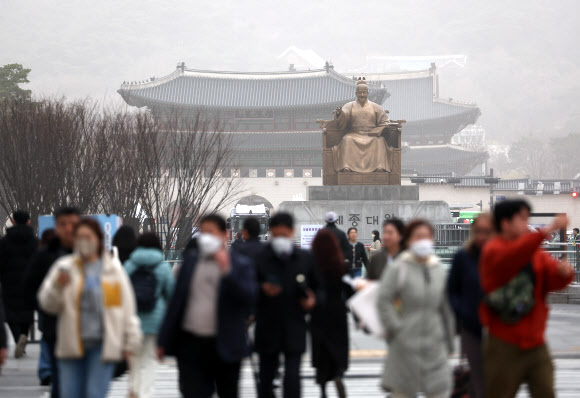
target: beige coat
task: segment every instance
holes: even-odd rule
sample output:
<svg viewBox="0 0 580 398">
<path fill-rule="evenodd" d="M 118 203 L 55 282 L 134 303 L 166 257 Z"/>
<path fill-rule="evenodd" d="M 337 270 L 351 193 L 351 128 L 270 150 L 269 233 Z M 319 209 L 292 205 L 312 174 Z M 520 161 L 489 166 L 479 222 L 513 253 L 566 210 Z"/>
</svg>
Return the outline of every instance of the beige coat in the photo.
<svg viewBox="0 0 580 398">
<path fill-rule="evenodd" d="M 42 309 L 48 313 L 58 315 L 56 357 L 69 359 L 80 358 L 85 354 L 81 338 L 80 302 L 84 281 L 84 272 L 82 263 L 80 258 L 73 254 L 61 258 L 53 265 L 44 281 L 38 294 L 38 300 Z M 135 352 L 140 346 L 142 338 L 139 321 L 136 312 L 135 298 L 130 281 L 119 261 L 108 254 L 104 254 L 101 281 L 103 300 L 103 318 L 104 330 L 102 356 L 103 361 L 110 362 L 121 361 L 124 351 Z M 60 269 L 68 270 L 72 282 L 63 288 L 59 287 L 56 281 Z"/>
<path fill-rule="evenodd" d="M 370 256 L 369 254 L 370 259 L 372 259 L 376 253 L 377 254 L 382 249 L 381 242 L 382 241 L 376 240 L 372 242 L 372 243 L 370 246 Z"/>
</svg>

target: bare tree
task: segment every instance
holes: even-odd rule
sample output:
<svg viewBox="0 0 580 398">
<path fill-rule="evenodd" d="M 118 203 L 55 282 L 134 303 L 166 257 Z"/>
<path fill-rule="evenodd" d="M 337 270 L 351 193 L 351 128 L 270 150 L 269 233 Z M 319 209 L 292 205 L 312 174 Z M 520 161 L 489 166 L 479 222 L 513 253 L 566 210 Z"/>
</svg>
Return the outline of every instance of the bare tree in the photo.
<svg viewBox="0 0 580 398">
<path fill-rule="evenodd" d="M 520 139 L 510 146 L 509 157 L 514 168 L 524 176 L 529 176 L 533 178 L 550 178 L 554 177 L 555 166 L 555 158 L 547 141 L 541 138 L 531 136 Z"/>
<path fill-rule="evenodd" d="M 156 134 L 150 134 L 148 142 L 149 154 L 146 159 L 150 185 L 146 191 L 146 198 L 143 203 L 146 213 L 155 219 L 158 232 L 163 238 L 166 249 L 183 247 L 192 235 L 192 229 L 202 215 L 219 211 L 239 192 L 239 180 L 232 176 L 226 178 L 222 171 L 232 166 L 233 157 L 231 135 L 224 133 L 221 122 L 217 119 L 205 119 L 202 114 L 185 115 L 175 112 L 160 123 Z"/>
<path fill-rule="evenodd" d="M 105 124 L 93 105 L 85 101 L 68 103 L 62 99 L 50 99 L 34 102 L 23 99 L 13 99 L 0 102 L 0 207 L 8 213 L 18 208 L 28 209 L 35 223 L 38 215 L 51 213 L 56 207 L 66 203 L 73 203 L 87 212 L 96 211 L 102 195 L 101 184 L 111 167 L 112 155 L 107 145 L 107 132 Z"/>
<path fill-rule="evenodd" d="M 220 172 L 232 167 L 232 150 L 231 135 L 224 132 L 219 119 L 205 119 L 201 114 L 191 115 L 174 114 L 166 119 L 156 120 L 146 111 L 132 113 L 118 109 L 105 109 L 90 101 L 68 102 L 63 99 L 47 99 L 35 102 L 18 99 L 0 101 L 0 208 L 7 214 L 18 208 L 29 210 L 34 223 L 39 215 L 52 213 L 57 206 L 72 203 L 88 214 L 104 213 L 115 214 L 127 219 L 153 218 L 166 249 L 184 247 L 201 215 L 218 211 L 239 192 L 239 178 L 225 176 Z"/>
</svg>

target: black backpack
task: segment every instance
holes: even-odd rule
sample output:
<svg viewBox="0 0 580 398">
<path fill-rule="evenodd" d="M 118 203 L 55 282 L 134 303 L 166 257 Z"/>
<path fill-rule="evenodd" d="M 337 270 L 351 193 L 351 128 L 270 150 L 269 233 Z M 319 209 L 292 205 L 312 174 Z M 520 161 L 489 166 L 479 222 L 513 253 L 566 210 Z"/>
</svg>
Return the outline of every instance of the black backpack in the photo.
<svg viewBox="0 0 580 398">
<path fill-rule="evenodd" d="M 138 266 L 136 270 L 131 274 L 130 279 L 134 290 L 138 313 L 148 313 L 154 310 L 157 300 L 156 294 L 158 281 L 154 271 L 158 265 L 154 265 L 152 266 Z"/>
</svg>

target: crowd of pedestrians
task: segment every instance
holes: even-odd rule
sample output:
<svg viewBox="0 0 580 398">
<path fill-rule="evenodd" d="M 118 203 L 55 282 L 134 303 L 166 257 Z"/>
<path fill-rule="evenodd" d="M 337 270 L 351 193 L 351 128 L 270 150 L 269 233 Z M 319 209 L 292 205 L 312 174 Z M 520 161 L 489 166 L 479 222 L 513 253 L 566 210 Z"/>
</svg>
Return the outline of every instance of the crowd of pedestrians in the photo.
<svg viewBox="0 0 580 398">
<path fill-rule="evenodd" d="M 541 249 L 542 242 L 552 233 L 566 228 L 567 219 L 559 215 L 549 226 L 532 233 L 528 227 L 531 208 L 524 200 L 497 203 L 493 214 L 482 214 L 473 221 L 470 241 L 455 256 L 448 272 L 435 252 L 434 228 L 427 220 L 413 219 L 406 225 L 399 219 L 386 220 L 381 234 L 375 230 L 369 256 L 354 227 L 345 232 L 337 227 L 338 215 L 332 211 L 325 215 L 326 226 L 314 238 L 310 252 L 295 245 L 295 225 L 292 215 L 278 211 L 270 220 L 270 239 L 266 242 L 259 241 L 260 223 L 248 217 L 230 249 L 226 220 L 215 213 L 199 219 L 198 231 L 184 252 L 181 266 L 172 268 L 165 260 L 161 242 L 154 232 L 137 233 L 129 226 L 122 227 L 113 239 L 114 250 L 105 250 L 105 238 L 98 222 L 70 206 L 54 211 L 55 228 L 44 233 L 38 243 L 26 212 L 15 211 L 6 236 L 0 240 L 0 323 L 6 322 L 15 340 L 15 358 L 25 355 L 34 310 L 38 310 L 41 345 L 38 374 L 42 384 L 51 386 L 51 398 L 105 398 L 111 380 L 129 370 L 129 398 L 152 397 L 158 363 L 168 356 L 176 357 L 179 389 L 183 397 L 237 398 L 241 361 L 252 354 L 259 358 L 255 371 L 257 398 L 274 398 L 279 377 L 284 398 L 301 397 L 301 364 L 308 345 L 321 397 L 326 398 L 329 383 L 341 398 L 348 396 L 343 379 L 349 365 L 348 299 L 375 285 L 377 294 L 369 308 L 381 320 L 388 349 L 381 386 L 393 398 L 412 398 L 422 393 L 429 398 L 450 397 L 455 391 L 449 360 L 458 333 L 462 355 L 469 363 L 470 397 L 513 398 L 522 384 L 527 384 L 533 398 L 554 397 L 553 365 L 544 337 L 548 313 L 546 294 L 569 285 L 575 273 L 567 263 L 554 259 Z M 4 328 L 0 328 L 0 366 L 7 356 L 7 334 Z"/>
</svg>

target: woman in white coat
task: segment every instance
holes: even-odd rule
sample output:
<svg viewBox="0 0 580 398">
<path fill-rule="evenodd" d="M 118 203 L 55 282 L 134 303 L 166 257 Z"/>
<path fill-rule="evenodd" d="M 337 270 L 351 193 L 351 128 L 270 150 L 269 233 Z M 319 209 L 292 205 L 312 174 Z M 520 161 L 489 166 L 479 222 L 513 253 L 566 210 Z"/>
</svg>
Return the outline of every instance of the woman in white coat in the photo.
<svg viewBox="0 0 580 398">
<path fill-rule="evenodd" d="M 454 321 L 445 290 L 447 277 L 446 272 L 433 250 L 433 228 L 426 220 L 415 220 L 408 224 L 403 237 L 403 244 L 406 249 L 383 274 L 379 293 L 378 308 L 388 336 L 389 349 L 382 382 L 384 389 L 392 392 L 392 398 L 412 398 L 422 391 L 429 398 L 448 398 L 452 387 L 452 374 L 447 360 L 453 349 Z"/>
<path fill-rule="evenodd" d="M 114 364 L 136 351 L 141 342 L 141 332 L 135 306 L 134 294 L 129 280 L 119 261 L 104 251 L 103 235 L 97 221 L 86 217 L 78 225 L 75 232 L 75 253 L 61 258 L 52 267 L 42 285 L 38 297 L 42 309 L 58 317 L 57 330 L 56 355 L 58 363 L 61 398 L 105 398 L 114 369 Z"/>
</svg>

